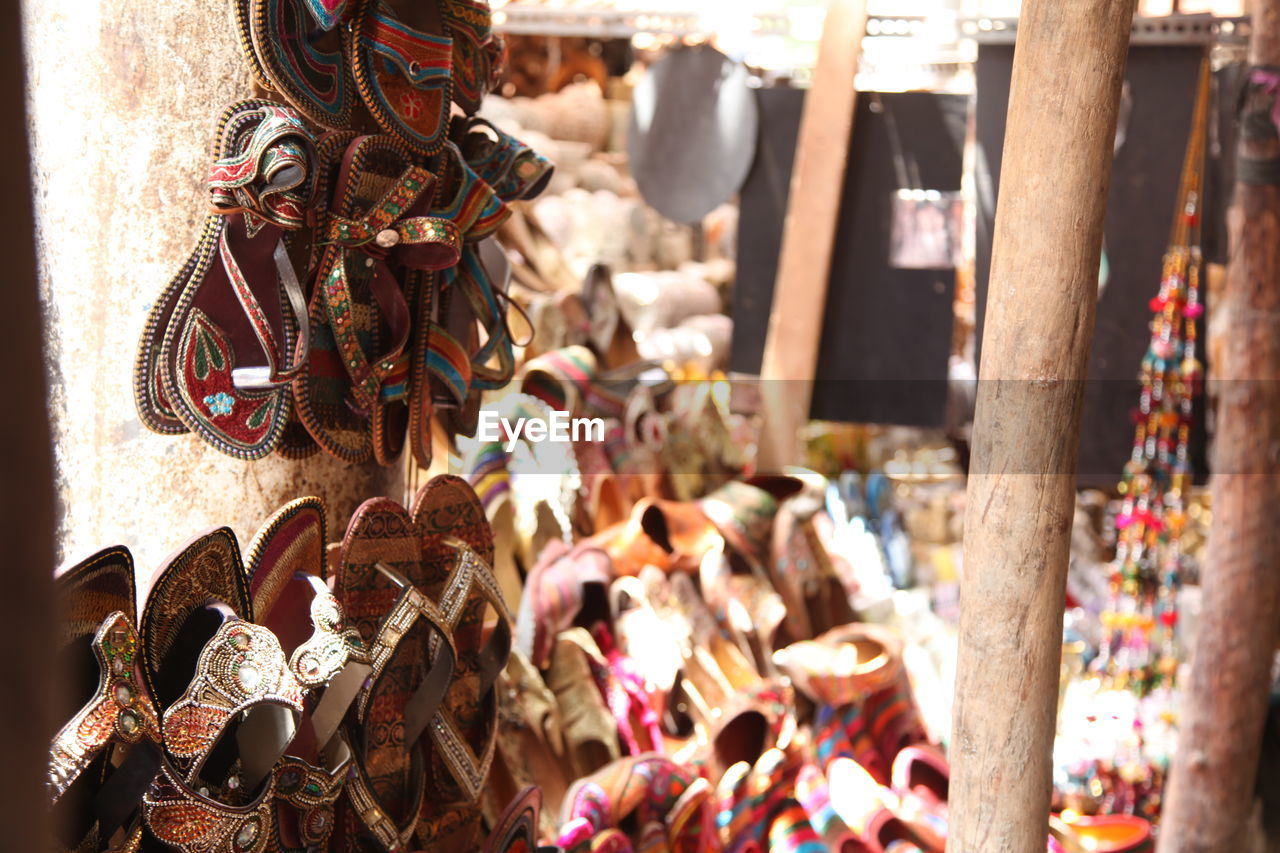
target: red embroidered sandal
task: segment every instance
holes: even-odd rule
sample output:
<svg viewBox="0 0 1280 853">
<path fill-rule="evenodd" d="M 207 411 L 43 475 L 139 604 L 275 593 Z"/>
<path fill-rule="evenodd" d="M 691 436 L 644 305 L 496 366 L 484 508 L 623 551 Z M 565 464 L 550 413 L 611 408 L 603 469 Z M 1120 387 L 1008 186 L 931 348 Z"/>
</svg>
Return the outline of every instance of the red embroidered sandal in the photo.
<svg viewBox="0 0 1280 853">
<path fill-rule="evenodd" d="M 372 499 L 361 506 L 352 517 L 341 547 L 335 592 L 350 620 L 365 640 L 374 666 L 344 724 L 344 735 L 354 757 L 339 810 L 333 847 L 344 850 L 376 849 L 396 853 L 413 849 L 411 843 L 425 796 L 427 779 L 420 744 L 455 671 L 456 654 L 443 614 L 410 578 L 422 576 L 418 530 L 404 508 L 390 499 Z"/>
<path fill-rule="evenodd" d="M 389 464 L 403 439 L 403 423 L 397 437 L 386 408 L 394 402 L 397 377 L 405 372 L 411 320 L 408 306 L 392 266 L 437 269 L 457 261 L 460 235 L 451 223 L 426 215 L 434 192 L 434 177 L 424 168 L 412 165 L 409 151 L 385 137 L 356 138 L 345 151 L 323 227 L 326 249 L 320 262 L 309 313 L 313 331 L 306 359 L 310 370 L 293 383 L 300 418 L 320 446 L 338 458 L 359 463 L 375 458 Z"/>
<path fill-rule="evenodd" d="M 59 832 L 57 849 L 67 851 L 134 851 L 142 840 L 143 826 L 138 803 L 160 767 L 159 718 L 142 682 L 138 638 L 132 622 L 135 610 L 134 567 L 127 548 L 108 548 L 60 574 L 56 584 L 63 617 L 59 668 L 71 686 L 65 695 L 80 706 L 65 709 L 66 722 L 54 737 L 50 748 L 49 785 L 54 822 Z"/>
<path fill-rule="evenodd" d="M 159 411 L 162 430 L 172 431 L 163 415 L 166 404 L 184 426 L 227 454 L 248 460 L 262 457 L 279 445 L 288 413 L 288 383 L 306 368 L 292 357 L 293 341 L 308 337 L 304 292 L 286 248 L 285 233 L 301 229 L 313 194 L 315 157 L 313 140 L 294 111 L 267 101 L 249 100 L 236 103 L 224 114 L 210 181 L 212 210 L 184 279 L 172 282 L 151 312 L 140 348 L 136 394 L 144 423 Z M 150 377 L 159 372 L 159 392 Z M 160 342 L 158 355 L 153 345 L 158 334 Z"/>
<path fill-rule="evenodd" d="M 498 678 L 506 664 L 512 641 L 511 619 L 492 571 L 493 537 L 479 499 L 466 481 L 451 474 L 434 477 L 415 497 L 412 514 L 422 542 L 424 591 L 440 604 L 457 649 L 458 663 L 456 675 L 431 724 L 431 747 L 426 751 L 428 779 L 432 795 L 424 805 L 417 833 L 425 851 L 469 849 L 479 842 L 481 810 L 480 799 L 496 749 L 499 715 Z"/>
<path fill-rule="evenodd" d="M 384 130 L 418 153 L 430 155 L 440 150 L 446 142 L 450 101 L 453 42 L 445 33 L 446 26 L 437 3 L 412 3 L 405 0 L 357 0 L 350 37 L 350 57 L 358 91 L 370 113 Z"/>
</svg>

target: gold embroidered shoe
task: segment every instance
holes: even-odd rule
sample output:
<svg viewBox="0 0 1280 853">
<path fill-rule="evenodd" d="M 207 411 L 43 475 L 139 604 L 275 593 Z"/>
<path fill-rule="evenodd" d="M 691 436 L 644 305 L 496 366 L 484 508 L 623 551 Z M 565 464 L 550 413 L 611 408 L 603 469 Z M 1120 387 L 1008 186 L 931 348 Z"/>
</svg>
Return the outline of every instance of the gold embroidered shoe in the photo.
<svg viewBox="0 0 1280 853">
<path fill-rule="evenodd" d="M 135 851 L 141 841 L 142 829 L 138 801 L 159 767 L 159 725 L 154 707 L 141 682 L 137 634 L 133 626 L 134 598 L 133 562 L 127 548 L 108 548 L 61 574 L 56 582 L 63 615 L 61 668 L 72 687 L 67 697 L 83 703 L 54 737 L 50 751 L 49 786 L 60 849 L 80 851 Z"/>
<path fill-rule="evenodd" d="M 238 618 L 227 606 L 213 603 L 198 616 L 221 619 L 221 624 L 201 650 L 190 685 L 182 697 L 162 713 L 162 733 L 166 756 L 159 779 L 143 799 L 148 827 L 158 840 L 186 853 L 257 853 L 265 849 L 274 825 L 275 768 L 294 735 L 303 710 L 304 689 L 293 674 L 278 640 L 269 630 Z"/>
<path fill-rule="evenodd" d="M 286 757 L 309 707 L 315 709 L 320 689 L 364 652 L 349 645 L 350 635 L 342 631 L 339 613 L 322 581 L 273 582 L 307 554 L 308 539 L 315 539 L 316 569 L 323 533 L 315 529 L 315 502 L 292 503 L 273 518 L 253 545 L 251 567 L 261 570 L 260 599 L 288 614 L 280 602 L 301 588 L 302 613 L 311 615 L 310 635 L 305 632 L 308 619 L 290 620 L 289 653 L 271 629 L 253 623 L 249 579 L 233 535 L 224 528 L 196 538 L 160 568 L 143 612 L 144 675 L 161 709 L 161 738 L 164 754 L 159 775 L 143 799 L 146 824 L 157 840 L 184 853 L 260 853 L 264 850 L 304 849 L 319 842 L 333 826 L 331 806 L 338 793 L 347 758 L 333 750 L 319 768 L 295 755 Z"/>
</svg>

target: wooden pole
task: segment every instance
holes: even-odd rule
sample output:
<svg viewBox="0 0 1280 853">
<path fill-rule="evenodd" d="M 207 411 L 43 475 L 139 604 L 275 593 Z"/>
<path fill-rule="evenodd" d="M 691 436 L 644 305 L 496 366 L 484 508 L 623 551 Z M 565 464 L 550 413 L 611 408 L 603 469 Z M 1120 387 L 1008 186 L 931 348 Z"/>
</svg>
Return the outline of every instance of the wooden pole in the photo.
<svg viewBox="0 0 1280 853">
<path fill-rule="evenodd" d="M 1181 714 L 1179 748 L 1172 768 L 1159 845 L 1160 853 L 1192 853 L 1241 849 L 1251 811 L 1274 652 L 1280 637 L 1280 528 L 1274 518 L 1280 502 L 1280 383 L 1280 185 L 1239 182 L 1231 215 L 1231 256 L 1224 293 L 1212 308 L 1224 333 L 1216 371 L 1218 403 L 1211 480 L 1213 517 L 1202 579 L 1202 607 Z M 1269 117 L 1276 97 L 1255 89 L 1246 96 L 1238 150 L 1238 174 L 1247 160 L 1273 160 L 1280 156 L 1280 142 Z M 1280 65 L 1280 0 L 1253 0 L 1250 63 L 1255 66 Z"/>
<path fill-rule="evenodd" d="M 996 222 L 967 501 L 950 796 L 948 850 L 954 853 L 1041 853 L 1046 845 L 1066 574 L 1075 496 L 1075 471 L 1084 379 L 1094 323 L 1097 280 L 1116 120 L 1135 0 L 1025 0 L 1018 28 Z"/>
<path fill-rule="evenodd" d="M 0 173 L 0 257 L 5 258 L 5 309 L 0 314 L 0 361 L 11 366 L 6 384 L 6 402 L 0 413 L 0 443 L 4 457 L 4 475 L 0 479 L 0 541 L 5 542 L 5 575 L 0 591 L 0 621 L 18 644 L 6 662 L 9 700 L 0 709 L 0 818 L 6 850 L 46 850 L 51 848 L 47 790 L 48 745 L 55 731 L 52 670 L 56 640 L 53 591 L 55 507 L 53 454 L 46 414 L 46 367 L 49 355 L 43 346 L 32 221 L 32 191 L 26 132 L 17 131 L 0 138 L 0 157 L 9 166 Z M 0 6 L 0 110 L 16 128 L 26 128 L 22 30 L 18 3 Z"/>
<path fill-rule="evenodd" d="M 854 79 L 866 24 L 866 0 L 829 0 L 813 80 L 804 102 L 791 181 L 778 271 L 761 368 L 762 396 L 767 415 L 760 444 L 759 469 L 774 472 L 801 461 L 800 431 L 808 419 L 845 172 L 856 107 Z"/>
</svg>

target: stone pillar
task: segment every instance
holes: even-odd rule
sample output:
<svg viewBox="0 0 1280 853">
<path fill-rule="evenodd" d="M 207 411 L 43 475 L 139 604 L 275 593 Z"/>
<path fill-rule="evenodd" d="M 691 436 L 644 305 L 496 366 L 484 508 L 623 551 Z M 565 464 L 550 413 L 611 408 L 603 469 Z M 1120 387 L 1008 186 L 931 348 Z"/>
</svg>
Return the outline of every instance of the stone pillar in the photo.
<svg viewBox="0 0 1280 853">
<path fill-rule="evenodd" d="M 403 498 L 400 469 L 354 468 L 320 454 L 301 463 L 273 457 L 249 464 L 223 455 L 192 436 L 166 437 L 152 434 L 139 423 L 133 404 L 131 374 L 135 350 L 148 306 L 193 248 L 206 207 L 204 186 L 214 122 L 225 103 L 252 94 L 250 76 L 241 54 L 228 0 L 105 4 L 80 0 L 23 0 L 38 253 L 60 514 L 58 540 L 60 562 L 78 560 L 103 545 L 121 543 L 132 548 L 144 578 L 177 545 L 203 528 L 229 524 L 244 544 L 271 511 L 294 497 L 318 493 L 329 503 L 332 538 L 340 537 L 347 518 L 359 501 L 380 494 Z"/>
</svg>

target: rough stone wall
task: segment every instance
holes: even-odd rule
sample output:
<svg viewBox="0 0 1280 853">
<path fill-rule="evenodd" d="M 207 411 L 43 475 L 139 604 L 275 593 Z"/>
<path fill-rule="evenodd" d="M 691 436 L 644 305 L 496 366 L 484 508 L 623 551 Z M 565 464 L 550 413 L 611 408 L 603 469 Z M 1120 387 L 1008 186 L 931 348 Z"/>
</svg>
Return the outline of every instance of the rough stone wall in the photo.
<svg viewBox="0 0 1280 853">
<path fill-rule="evenodd" d="M 204 213 L 209 141 L 218 112 L 229 101 L 251 94 L 250 76 L 240 54 L 228 0 L 104 3 L 93 0 L 23 0 L 41 295 L 45 313 L 50 399 L 60 498 L 59 560 L 70 563 L 107 544 L 124 543 L 134 550 L 141 576 L 146 577 L 166 554 L 198 530 L 227 524 L 246 542 L 270 512 L 294 497 L 318 493 L 329 502 L 332 538 L 340 537 L 347 516 L 362 499 L 381 494 L 400 497 L 400 472 L 353 468 L 321 455 L 300 463 L 274 457 L 248 464 L 222 455 L 191 436 L 165 437 L 152 434 L 138 422 L 132 397 L 131 370 L 137 341 L 149 305 L 193 248 Z"/>
</svg>

